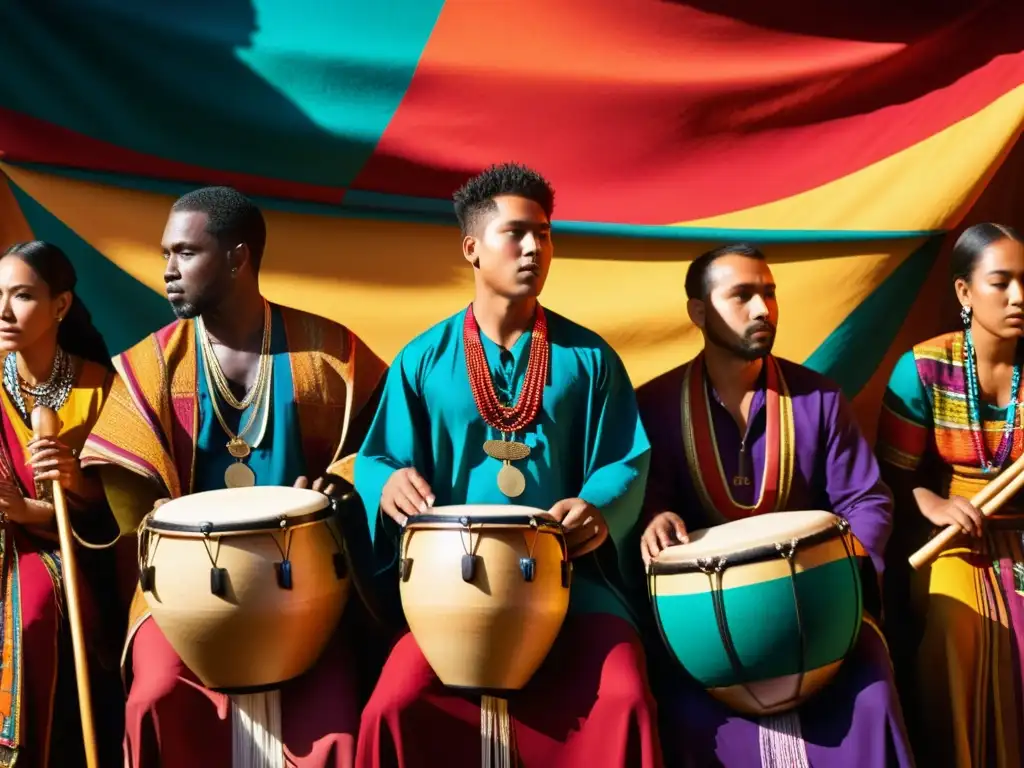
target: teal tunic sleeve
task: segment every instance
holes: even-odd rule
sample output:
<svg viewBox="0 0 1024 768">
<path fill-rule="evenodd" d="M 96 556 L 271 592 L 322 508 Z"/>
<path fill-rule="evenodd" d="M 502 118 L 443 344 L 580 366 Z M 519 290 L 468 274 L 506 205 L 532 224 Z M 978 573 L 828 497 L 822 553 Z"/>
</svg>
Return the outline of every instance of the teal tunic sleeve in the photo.
<svg viewBox="0 0 1024 768">
<path fill-rule="evenodd" d="M 885 406 L 899 416 L 923 427 L 931 424 L 931 406 L 926 389 L 920 377 L 913 351 L 908 351 L 902 355 L 893 370 L 883 400 Z"/>
<path fill-rule="evenodd" d="M 609 536 L 620 553 L 637 543 L 628 540 L 635 532 L 641 509 L 650 460 L 650 445 L 645 431 L 640 421 L 635 393 L 627 373 L 618 355 L 608 348 L 597 364 L 586 413 L 584 483 L 579 497 L 601 510 L 609 529 Z"/>
<path fill-rule="evenodd" d="M 389 537 L 397 532 L 397 526 L 380 512 L 380 501 L 384 485 L 396 470 L 412 467 L 426 477 L 430 477 L 427 454 L 423 448 L 421 436 L 430 433 L 419 389 L 417 355 L 407 346 L 396 358 L 389 370 L 376 414 L 355 461 L 355 486 L 366 511 L 370 536 L 377 554 L 385 557 L 384 567 L 388 566 L 395 553 Z"/>
</svg>

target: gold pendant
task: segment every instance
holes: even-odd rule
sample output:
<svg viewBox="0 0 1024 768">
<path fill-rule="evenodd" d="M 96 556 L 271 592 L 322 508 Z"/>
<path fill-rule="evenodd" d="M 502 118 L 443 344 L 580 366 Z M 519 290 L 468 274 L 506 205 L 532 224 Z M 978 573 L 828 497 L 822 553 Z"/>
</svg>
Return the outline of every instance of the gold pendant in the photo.
<svg viewBox="0 0 1024 768">
<path fill-rule="evenodd" d="M 509 498 L 516 498 L 524 492 L 526 485 L 526 479 L 524 474 L 520 470 L 509 463 L 505 462 L 499 472 L 497 478 L 497 484 L 500 491 Z"/>
<path fill-rule="evenodd" d="M 484 452 L 490 457 L 504 462 L 521 460 L 527 458 L 530 454 L 531 450 L 529 446 L 523 443 L 513 441 L 497 440 L 487 440 L 483 446 Z"/>
<path fill-rule="evenodd" d="M 236 462 L 228 467 L 224 476 L 226 487 L 231 488 L 251 487 L 255 485 L 256 478 L 252 470 L 246 465 L 240 462 Z"/>
<path fill-rule="evenodd" d="M 245 459 L 250 455 L 251 449 L 247 442 L 243 439 L 237 436 L 231 438 L 227 444 L 227 449 L 230 455 L 237 459 Z"/>
</svg>

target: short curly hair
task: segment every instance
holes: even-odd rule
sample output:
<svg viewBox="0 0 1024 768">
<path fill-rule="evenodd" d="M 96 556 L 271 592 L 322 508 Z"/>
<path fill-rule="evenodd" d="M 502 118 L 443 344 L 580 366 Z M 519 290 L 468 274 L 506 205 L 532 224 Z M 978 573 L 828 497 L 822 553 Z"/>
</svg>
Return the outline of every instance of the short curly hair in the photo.
<svg viewBox="0 0 1024 768">
<path fill-rule="evenodd" d="M 524 165 L 515 163 L 494 164 L 469 180 L 453 194 L 455 212 L 464 235 L 478 229 L 479 224 L 498 209 L 493 198 L 504 195 L 514 195 L 529 199 L 541 206 L 550 221 L 554 206 L 554 190 L 546 179 L 537 172 Z"/>
<path fill-rule="evenodd" d="M 266 225 L 260 209 L 248 198 L 234 188 L 221 186 L 212 186 L 194 190 L 180 197 L 172 206 L 173 211 L 205 213 L 208 218 L 206 231 L 218 239 L 222 246 L 229 248 L 243 241 L 249 248 L 253 269 L 258 273 L 266 243 Z"/>
</svg>

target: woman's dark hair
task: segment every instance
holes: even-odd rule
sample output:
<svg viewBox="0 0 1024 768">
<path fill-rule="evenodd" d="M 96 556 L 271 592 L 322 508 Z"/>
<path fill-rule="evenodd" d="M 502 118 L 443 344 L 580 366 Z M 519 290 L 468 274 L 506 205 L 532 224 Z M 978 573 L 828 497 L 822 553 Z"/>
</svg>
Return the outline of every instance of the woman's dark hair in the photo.
<svg viewBox="0 0 1024 768">
<path fill-rule="evenodd" d="M 969 282 L 978 260 L 983 252 L 990 246 L 1003 240 L 1008 239 L 1024 243 L 1024 238 L 1012 227 L 1006 225 L 991 223 L 981 223 L 970 226 L 963 232 L 955 243 L 951 257 L 951 268 L 953 280 L 962 279 Z"/>
<path fill-rule="evenodd" d="M 82 301 L 74 293 L 77 277 L 73 264 L 60 248 L 47 242 L 37 240 L 14 244 L 0 255 L 0 260 L 9 256 L 15 256 L 32 268 L 47 285 L 53 296 L 67 291 L 72 293 L 72 300 L 67 313 L 58 327 L 57 341 L 67 353 L 111 368 L 110 355 L 103 337 L 93 323 L 89 312 Z"/>
</svg>

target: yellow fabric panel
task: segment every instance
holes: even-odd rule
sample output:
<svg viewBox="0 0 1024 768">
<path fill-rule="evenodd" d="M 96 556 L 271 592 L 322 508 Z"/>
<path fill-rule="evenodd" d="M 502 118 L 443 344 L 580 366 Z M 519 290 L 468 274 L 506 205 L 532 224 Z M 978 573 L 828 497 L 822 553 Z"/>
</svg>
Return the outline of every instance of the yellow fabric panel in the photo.
<svg viewBox="0 0 1024 768">
<path fill-rule="evenodd" d="M 1020 133 L 1024 120 L 1024 88 L 1022 84 L 977 113 L 902 151 L 852 174 L 794 196 L 726 214 L 678 223 L 682 226 L 728 228 L 760 228 L 814 230 L 914 231 L 943 229 L 956 223 L 986 183 Z"/>
<path fill-rule="evenodd" d="M 351 219 L 267 210 L 268 244 L 260 281 L 268 298 L 346 323 L 388 362 L 412 337 L 465 305 L 472 297 L 473 271 L 462 258 L 457 227 L 362 219 Z M 620 353 L 637 385 L 693 356 L 700 348 L 700 336 L 686 318 L 684 276 L 691 259 L 716 243 L 561 235 L 557 236 L 555 260 L 544 295 L 544 305 L 600 332 Z M 923 241 L 895 240 L 866 243 L 788 244 L 766 248 L 778 285 L 782 316 L 776 352 L 799 362 L 807 358 L 852 310 Z M 162 292 L 163 264 L 159 244 L 172 197 L 111 187 L 0 165 L 19 186 L 109 259 L 153 289 Z"/>
</svg>

